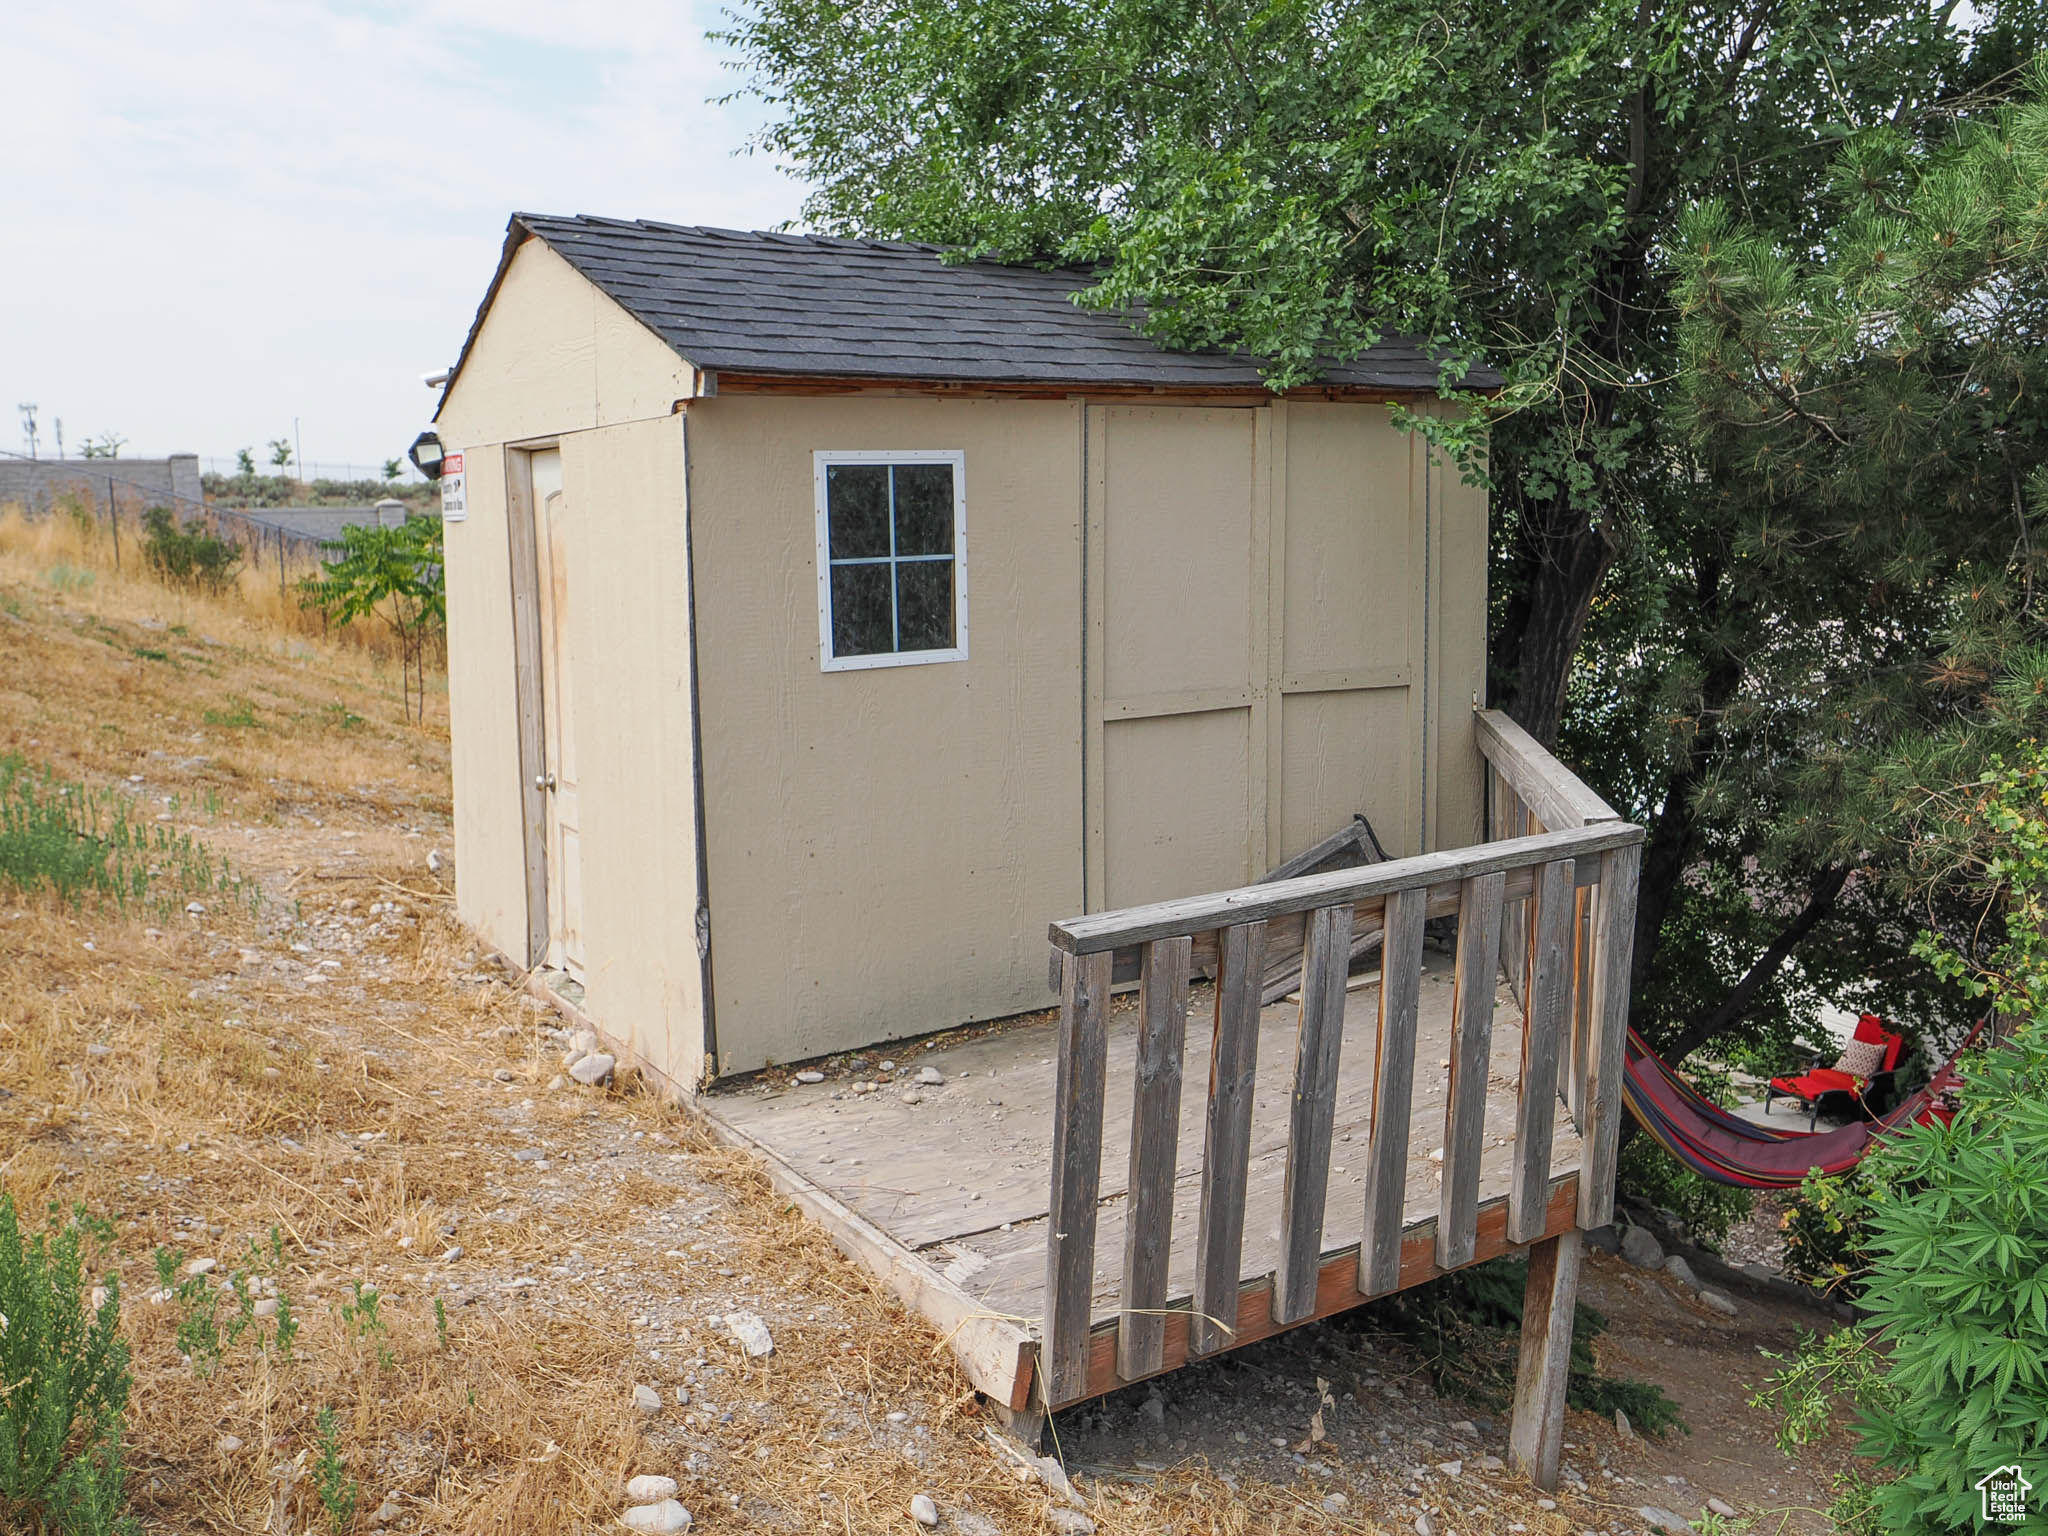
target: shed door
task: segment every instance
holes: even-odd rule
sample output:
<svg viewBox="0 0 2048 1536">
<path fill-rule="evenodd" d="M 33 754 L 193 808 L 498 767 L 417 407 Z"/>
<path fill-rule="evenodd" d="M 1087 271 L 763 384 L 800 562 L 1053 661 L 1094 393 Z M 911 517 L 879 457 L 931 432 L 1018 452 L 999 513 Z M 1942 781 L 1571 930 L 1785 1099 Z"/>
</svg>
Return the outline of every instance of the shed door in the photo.
<svg viewBox="0 0 2048 1536">
<path fill-rule="evenodd" d="M 1239 886 L 1339 829 L 1362 810 L 1391 854 L 1419 850 L 1423 688 L 1427 506 L 1415 491 L 1414 445 L 1383 416 L 1350 404 L 1252 407 L 1088 407 L 1087 906 L 1095 911 Z"/>
<path fill-rule="evenodd" d="M 564 489 L 559 449 L 536 450 L 530 458 L 535 524 L 546 816 L 549 939 L 547 962 L 582 980 L 584 967 L 580 862 L 580 824 L 572 681 L 574 670 L 569 613 L 571 586 L 568 570 L 572 510 Z"/>
<path fill-rule="evenodd" d="M 1257 492 L 1255 434 L 1260 413 L 1249 408 L 1097 407 L 1099 461 L 1090 468 L 1099 495 L 1091 495 L 1091 674 L 1092 731 L 1090 905 L 1116 907 L 1243 884 L 1263 871 L 1265 855 L 1263 770 L 1265 638 L 1263 499 Z"/>
</svg>

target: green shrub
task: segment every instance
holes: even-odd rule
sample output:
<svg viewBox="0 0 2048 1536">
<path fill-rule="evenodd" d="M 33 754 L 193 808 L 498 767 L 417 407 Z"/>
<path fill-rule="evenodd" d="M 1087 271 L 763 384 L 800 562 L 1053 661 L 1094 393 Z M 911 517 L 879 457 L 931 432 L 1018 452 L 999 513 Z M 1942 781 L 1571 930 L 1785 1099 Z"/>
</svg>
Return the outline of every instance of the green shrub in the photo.
<svg viewBox="0 0 2048 1536">
<path fill-rule="evenodd" d="M 1913 1126 L 1887 1138 L 1863 1158 L 1858 1178 L 1814 1186 L 1832 1239 L 1844 1244 L 1841 1267 L 1860 1282 L 1862 1320 L 1826 1339 L 1809 1339 L 1758 1400 L 1779 1409 L 1788 1448 L 1827 1431 L 1843 1392 L 1856 1407 L 1861 1453 L 1877 1464 L 1878 1479 L 1855 1479 L 1835 1513 L 1839 1524 L 1859 1532 L 1933 1533 L 1977 1528 L 1981 1510 L 1976 1481 L 2015 1462 L 2039 1481 L 2048 1451 L 2048 1141 L 2048 757 L 2038 753 L 2018 770 L 1995 764 L 1951 819 L 1991 903 L 1982 930 L 1992 935 L 1982 951 L 1965 955 L 1924 937 L 1919 948 L 1948 975 L 2016 1025 L 2006 1042 L 1966 1059 L 1952 1122 Z"/>
<path fill-rule="evenodd" d="M 1389 1331 L 1423 1355 L 1436 1388 L 1497 1407 L 1508 1402 L 1513 1387 L 1527 1273 L 1526 1259 L 1505 1257 L 1459 1270 L 1384 1298 L 1354 1314 L 1362 1326 Z M 1675 1405 L 1656 1385 L 1601 1375 L 1593 1356 L 1593 1340 L 1606 1329 L 1606 1318 L 1582 1302 L 1576 1306 L 1567 1393 L 1569 1406 L 1609 1416 L 1619 1407 L 1636 1428 L 1650 1435 L 1685 1426 Z"/>
<path fill-rule="evenodd" d="M 2048 1178 L 2048 1022 L 2031 1021 L 2009 1043 L 1973 1062 L 1954 1123 L 1913 1127 L 1867 1158 L 1868 1188 L 1840 1196 L 1859 1203 L 1867 1255 L 1860 1324 L 1825 1341 L 1809 1341 L 1795 1362 L 1773 1379 L 1769 1400 L 1785 1415 L 1787 1443 L 1799 1443 L 1826 1429 L 1837 1391 L 1848 1390 L 1859 1413 L 1862 1453 L 1897 1475 L 1856 1491 L 1849 1515 L 1886 1532 L 1925 1533 L 1971 1528 L 1979 1511 L 1975 1480 L 2006 1464 L 2038 1469 L 2048 1457 Z"/>
<path fill-rule="evenodd" d="M 32 770 L 19 755 L 0 753 L 0 886 L 28 892 L 47 891 L 76 906 L 90 899 L 126 910 L 138 907 L 165 914 L 191 896 L 221 896 L 255 903 L 261 892 L 187 834 L 139 818 L 129 797 L 114 791 L 97 791 Z"/>
<path fill-rule="evenodd" d="M 105 1297 L 92 1306 L 90 1270 L 102 1267 L 111 1241 L 110 1229 L 76 1209 L 67 1220 L 54 1206 L 49 1230 L 30 1235 L 22 1230 L 12 1196 L 0 1194 L 0 1518 L 8 1530 L 39 1525 L 70 1536 L 100 1536 L 130 1528 L 118 1515 L 124 1478 L 120 1430 L 129 1392 L 128 1349 L 119 1335 L 119 1277 L 107 1270 Z"/>
<path fill-rule="evenodd" d="M 216 595 L 226 590 L 234 581 L 244 557 L 239 543 L 217 537 L 202 528 L 183 529 L 170 508 L 160 506 L 149 509 L 144 517 L 143 554 L 148 565 L 167 583 Z"/>
</svg>

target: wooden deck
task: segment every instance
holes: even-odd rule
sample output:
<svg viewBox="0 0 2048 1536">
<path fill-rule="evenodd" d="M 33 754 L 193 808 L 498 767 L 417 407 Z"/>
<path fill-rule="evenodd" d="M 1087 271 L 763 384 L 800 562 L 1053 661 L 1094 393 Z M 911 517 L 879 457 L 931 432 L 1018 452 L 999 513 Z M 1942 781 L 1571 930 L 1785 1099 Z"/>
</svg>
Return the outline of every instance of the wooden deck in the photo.
<svg viewBox="0 0 2048 1536">
<path fill-rule="evenodd" d="M 1048 1166 L 1057 1052 L 1056 1025 L 1048 1019 L 1005 1027 L 962 1045 L 928 1051 L 909 1046 L 897 1056 L 897 1082 L 871 1095 L 853 1096 L 850 1078 L 765 1092 L 751 1086 L 712 1092 L 700 1105 L 715 1119 L 888 1238 L 987 1313 L 1034 1337 L 1045 1309 Z M 1278 1264 L 1282 1235 L 1278 1226 L 1300 1005 L 1286 1000 L 1261 1011 L 1259 1035 L 1241 1278 L 1246 1297 L 1262 1296 Z M 1379 993 L 1376 977 L 1360 976 L 1347 996 L 1322 1244 L 1327 1261 L 1355 1255 L 1364 1222 L 1367 1139 L 1375 1074 Z M 1453 966 L 1449 956 L 1426 955 L 1417 1018 L 1416 1068 L 1402 1226 L 1410 1238 L 1429 1239 L 1437 1212 L 1449 1091 Z M 1137 1036 L 1136 996 L 1120 997 L 1111 1010 L 1093 1322 L 1106 1325 L 1117 1319 Z M 1502 985 L 1491 1042 L 1479 1194 L 1482 1210 L 1508 1194 L 1522 1045 L 1519 1009 Z M 1172 1226 L 1188 1239 L 1196 1229 L 1201 1180 L 1203 1095 L 1182 1095 Z M 1213 986 L 1191 988 L 1186 1047 L 1189 1061 L 1208 1060 L 1214 1021 Z M 1554 1186 L 1570 1186 L 1579 1163 L 1579 1135 L 1560 1113 L 1549 1160 Z M 1195 1274 L 1191 1241 L 1170 1247 L 1169 1307 L 1187 1308 Z M 1482 1244 L 1491 1256 L 1505 1249 L 1503 1222 L 1482 1220 Z M 1321 1315 L 1359 1301 L 1348 1277 Z M 915 1072 L 928 1065 L 945 1076 L 942 1086 L 916 1088 Z M 1093 1393 L 1119 1386 L 1120 1378 L 1090 1370 Z M 1425 1240 L 1403 1266 L 1411 1274 L 1430 1251 Z M 1555 1230 L 1570 1225 L 1569 1200 L 1559 1199 Z M 1002 1401 L 1017 1395 L 989 1382 Z M 1253 1326 L 1254 1338 L 1277 1330 Z"/>
<path fill-rule="evenodd" d="M 1546 1489 L 1556 1482 L 1581 1231 L 1611 1220 L 1641 828 L 1623 822 L 1510 720 L 1480 711 L 1473 726 L 1489 767 L 1487 843 L 1312 873 L 1316 849 L 1256 885 L 1051 922 L 1059 1011 L 936 1048 L 873 1049 L 859 1079 L 723 1089 L 699 1101 L 717 1133 L 754 1151 L 777 1186 L 946 1335 L 970 1380 L 996 1403 L 1020 1414 L 1053 1410 L 1522 1246 L 1531 1254 L 1509 1459 Z M 1452 919 L 1451 954 L 1426 940 L 1430 919 Z"/>
</svg>

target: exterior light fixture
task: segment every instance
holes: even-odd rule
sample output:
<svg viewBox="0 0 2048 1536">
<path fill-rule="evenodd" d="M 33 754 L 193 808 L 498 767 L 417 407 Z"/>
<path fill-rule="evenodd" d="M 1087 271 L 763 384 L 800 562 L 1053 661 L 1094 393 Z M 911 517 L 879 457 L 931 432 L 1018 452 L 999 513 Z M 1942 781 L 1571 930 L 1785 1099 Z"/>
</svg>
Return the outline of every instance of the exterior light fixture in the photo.
<svg viewBox="0 0 2048 1536">
<path fill-rule="evenodd" d="M 420 433 L 408 450 L 408 458 L 417 470 L 429 481 L 438 480 L 441 476 L 445 457 L 442 445 L 436 434 L 431 430 Z"/>
</svg>

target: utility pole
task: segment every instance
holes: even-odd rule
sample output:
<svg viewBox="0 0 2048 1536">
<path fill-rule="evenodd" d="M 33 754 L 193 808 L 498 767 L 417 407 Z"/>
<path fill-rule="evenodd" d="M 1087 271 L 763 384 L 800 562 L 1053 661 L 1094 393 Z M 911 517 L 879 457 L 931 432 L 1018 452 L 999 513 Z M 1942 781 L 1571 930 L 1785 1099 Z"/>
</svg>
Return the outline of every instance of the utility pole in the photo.
<svg viewBox="0 0 2048 1536">
<path fill-rule="evenodd" d="M 294 449 L 300 473 L 299 477 L 302 482 L 306 480 L 308 473 L 303 454 L 299 418 L 295 414 L 294 421 Z"/>
<path fill-rule="evenodd" d="M 56 457 L 61 461 L 65 456 L 62 423 L 61 417 L 54 420 L 56 449 Z"/>
<path fill-rule="evenodd" d="M 18 407 L 22 420 L 30 461 L 34 460 L 38 457 L 37 448 L 38 437 L 37 418 L 37 406 L 33 403 L 21 403 Z"/>
</svg>

